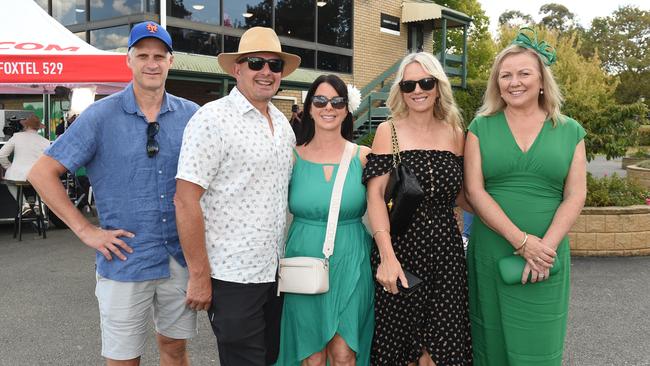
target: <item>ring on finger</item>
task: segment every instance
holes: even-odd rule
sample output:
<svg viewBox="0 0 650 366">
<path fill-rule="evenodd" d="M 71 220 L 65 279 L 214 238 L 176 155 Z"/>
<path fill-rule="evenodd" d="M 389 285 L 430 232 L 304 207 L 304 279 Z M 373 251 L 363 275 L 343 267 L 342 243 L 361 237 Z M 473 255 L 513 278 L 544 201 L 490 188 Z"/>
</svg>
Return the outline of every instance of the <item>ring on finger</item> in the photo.
<svg viewBox="0 0 650 366">
<path fill-rule="evenodd" d="M 384 287 L 383 286 L 383 290 L 386 292 L 390 291 L 387 289 L 389 288 Z"/>
</svg>

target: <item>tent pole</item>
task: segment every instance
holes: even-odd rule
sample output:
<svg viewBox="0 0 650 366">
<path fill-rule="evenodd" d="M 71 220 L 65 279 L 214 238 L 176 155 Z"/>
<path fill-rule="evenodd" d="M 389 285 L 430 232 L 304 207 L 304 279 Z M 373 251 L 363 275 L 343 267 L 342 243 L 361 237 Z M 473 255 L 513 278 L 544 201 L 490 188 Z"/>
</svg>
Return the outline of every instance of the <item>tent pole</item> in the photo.
<svg viewBox="0 0 650 366">
<path fill-rule="evenodd" d="M 164 28 L 166 29 L 166 17 L 167 17 L 166 13 L 167 9 L 166 4 L 167 4 L 167 0 L 161 0 L 159 1 L 160 5 L 160 25 Z"/>
<path fill-rule="evenodd" d="M 43 122 L 45 126 L 45 135 L 44 137 L 49 140 L 50 140 L 50 94 L 43 94 Z"/>
</svg>

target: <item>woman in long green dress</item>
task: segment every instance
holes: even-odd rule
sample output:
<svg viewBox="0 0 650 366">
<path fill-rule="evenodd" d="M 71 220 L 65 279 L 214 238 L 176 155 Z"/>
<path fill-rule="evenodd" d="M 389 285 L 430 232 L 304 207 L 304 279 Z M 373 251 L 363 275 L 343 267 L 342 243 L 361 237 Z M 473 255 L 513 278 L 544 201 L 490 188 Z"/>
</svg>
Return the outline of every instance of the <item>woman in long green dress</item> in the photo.
<svg viewBox="0 0 650 366">
<path fill-rule="evenodd" d="M 310 365 L 353 365 L 369 365 L 370 349 L 374 325 L 374 290 L 370 264 L 371 239 L 361 220 L 366 210 L 366 190 L 361 181 L 363 166 L 370 148 L 358 146 L 351 161 L 343 189 L 333 255 L 329 259 L 330 288 L 328 292 L 319 295 L 285 294 L 281 328 L 280 352 L 276 366 Z M 331 194 L 339 163 L 346 143 L 352 137 L 352 121 L 348 99 L 348 91 L 343 81 L 335 75 L 325 75 L 316 79 L 307 93 L 301 130 L 297 138 L 296 158 L 289 190 L 289 207 L 294 217 L 288 235 L 285 257 L 309 256 L 323 258 L 323 242 L 325 237 Z"/>
<path fill-rule="evenodd" d="M 582 209 L 586 194 L 586 163 L 584 140 L 585 132 L 578 122 L 560 113 L 561 95 L 549 67 L 555 60 L 554 50 L 538 44 L 536 37 L 530 37 L 522 30 L 515 41 L 498 55 L 492 69 L 484 101 L 476 119 L 470 125 L 465 151 L 465 181 L 466 193 L 478 216 L 473 225 L 468 254 L 470 312 L 475 366 L 542 366 L 561 365 L 568 312 L 570 256 L 567 234 Z M 507 285 L 498 272 L 498 261 L 514 253 L 525 259 L 520 283 Z M 550 266 L 559 266 L 559 270 L 551 275 Z"/>
</svg>

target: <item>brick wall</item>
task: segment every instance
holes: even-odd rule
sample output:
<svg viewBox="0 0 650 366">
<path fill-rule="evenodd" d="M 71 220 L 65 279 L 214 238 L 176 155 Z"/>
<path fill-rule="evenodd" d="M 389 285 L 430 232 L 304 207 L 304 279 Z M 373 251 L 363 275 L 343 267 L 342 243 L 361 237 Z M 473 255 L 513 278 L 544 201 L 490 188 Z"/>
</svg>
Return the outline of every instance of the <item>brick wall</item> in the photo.
<svg viewBox="0 0 650 366">
<path fill-rule="evenodd" d="M 408 30 L 406 24 L 401 24 L 399 36 L 391 34 L 380 32 L 380 14 L 383 13 L 401 18 L 401 0 L 354 0 L 354 38 L 353 81 L 356 86 L 361 88 L 407 54 L 408 41 L 407 36 Z"/>
<path fill-rule="evenodd" d="M 570 240 L 571 254 L 579 256 L 617 256 L 650 255 L 650 206 L 631 206 L 629 207 L 585 207 L 568 235 Z"/>
</svg>

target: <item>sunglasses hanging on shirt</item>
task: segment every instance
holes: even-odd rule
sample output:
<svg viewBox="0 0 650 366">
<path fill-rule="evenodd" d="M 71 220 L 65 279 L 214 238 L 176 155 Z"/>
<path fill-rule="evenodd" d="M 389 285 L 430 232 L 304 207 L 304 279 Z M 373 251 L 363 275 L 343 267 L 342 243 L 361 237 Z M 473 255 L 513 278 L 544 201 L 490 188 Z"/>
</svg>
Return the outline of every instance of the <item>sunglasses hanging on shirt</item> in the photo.
<svg viewBox="0 0 650 366">
<path fill-rule="evenodd" d="M 155 138 L 160 128 L 159 123 L 154 121 L 149 123 L 147 127 L 147 141 L 146 148 L 148 157 L 153 158 L 159 151 L 159 145 Z"/>
<path fill-rule="evenodd" d="M 408 93 L 413 92 L 415 89 L 417 83 L 423 91 L 427 91 L 432 90 L 436 85 L 438 79 L 431 77 L 427 77 L 429 78 L 424 78 L 416 81 L 414 80 L 402 80 L 399 84 L 401 92 Z"/>
</svg>

